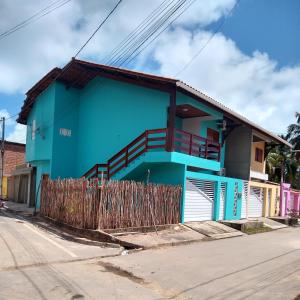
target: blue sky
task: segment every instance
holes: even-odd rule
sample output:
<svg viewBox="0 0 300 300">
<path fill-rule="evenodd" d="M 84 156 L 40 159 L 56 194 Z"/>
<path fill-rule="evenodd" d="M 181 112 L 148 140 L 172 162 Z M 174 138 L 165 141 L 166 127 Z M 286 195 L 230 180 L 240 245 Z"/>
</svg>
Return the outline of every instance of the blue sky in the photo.
<svg viewBox="0 0 300 300">
<path fill-rule="evenodd" d="M 258 49 L 263 52 L 268 53 L 270 57 L 278 61 L 280 66 L 299 64 L 300 60 L 300 44 L 299 40 L 300 24 L 300 1 L 296 0 L 241 0 L 239 5 L 236 8 L 233 14 L 227 21 L 222 30 L 224 34 L 234 40 L 242 51 L 249 54 Z"/>
<path fill-rule="evenodd" d="M 226 21 L 220 31 L 188 69 L 181 74 L 179 78 L 213 97 L 268 129 L 277 133 L 283 133 L 289 123 L 294 122 L 293 113 L 299 109 L 300 85 L 300 71 L 299 62 L 300 44 L 298 38 L 300 30 L 300 1 L 294 0 L 241 0 Z M 13 115 L 19 111 L 25 97 L 24 93 L 39 79 L 53 67 L 61 66 L 70 59 L 83 42 L 112 7 L 112 1 L 80 0 L 72 0 L 69 4 L 23 29 L 0 41 L 1 50 L 0 65 L 2 72 L 0 76 L 0 113 Z M 146 51 L 135 62 L 132 67 L 138 70 L 153 70 L 153 65 L 156 73 L 172 77 L 202 46 L 235 3 L 237 0 L 217 0 L 211 1 L 197 0 L 187 12 Z M 162 1 L 152 0 L 151 4 L 136 0 L 124 0 L 118 11 L 103 30 L 99 32 L 81 55 L 80 59 L 91 59 L 101 62 L 102 58 Z M 48 0 L 38 1 L 28 0 L 26 6 L 22 0 L 15 0 L 0 4 L 0 8 L 4 13 L 0 21 L 1 32 L 14 25 L 49 3 Z M 24 140 L 24 129 L 12 123 L 7 127 L 7 136 L 13 140 Z M 60 30 L 55 29 L 60 24 Z"/>
</svg>

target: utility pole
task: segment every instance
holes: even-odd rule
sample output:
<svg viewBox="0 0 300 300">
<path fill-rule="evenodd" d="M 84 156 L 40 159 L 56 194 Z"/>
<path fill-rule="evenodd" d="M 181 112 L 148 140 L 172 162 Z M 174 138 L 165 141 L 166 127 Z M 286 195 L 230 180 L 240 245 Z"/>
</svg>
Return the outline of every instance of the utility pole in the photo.
<svg viewBox="0 0 300 300">
<path fill-rule="evenodd" d="M 2 126 L 2 131 L 1 148 L 1 172 L 0 177 L 1 175 L 0 186 L 0 194 L 1 200 L 3 197 L 3 185 L 4 167 L 4 161 L 5 143 L 5 117 L 3 117 L 1 118 Z"/>
</svg>

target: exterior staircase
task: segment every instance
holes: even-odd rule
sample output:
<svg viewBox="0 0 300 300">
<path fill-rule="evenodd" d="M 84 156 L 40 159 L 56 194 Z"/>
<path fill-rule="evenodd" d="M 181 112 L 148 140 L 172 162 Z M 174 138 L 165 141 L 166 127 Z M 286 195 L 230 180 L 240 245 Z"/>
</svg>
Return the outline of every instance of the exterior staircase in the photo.
<svg viewBox="0 0 300 300">
<path fill-rule="evenodd" d="M 96 164 L 82 176 L 88 179 L 102 177 L 109 180 L 113 177 L 116 177 L 116 174 L 120 175 L 126 169 L 135 165 L 137 168 L 142 162 L 142 156 L 149 152 L 158 151 L 177 152 L 212 160 L 220 161 L 220 152 L 221 148 L 220 144 L 199 136 L 177 129 L 164 128 L 160 129 L 147 130 L 116 154 L 109 159 L 106 164 Z"/>
</svg>

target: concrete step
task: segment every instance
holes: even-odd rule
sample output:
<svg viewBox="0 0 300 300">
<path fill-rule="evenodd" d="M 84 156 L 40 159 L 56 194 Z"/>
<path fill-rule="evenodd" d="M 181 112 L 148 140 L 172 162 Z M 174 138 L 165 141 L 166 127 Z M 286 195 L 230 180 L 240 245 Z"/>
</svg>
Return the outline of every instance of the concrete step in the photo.
<svg viewBox="0 0 300 300">
<path fill-rule="evenodd" d="M 264 223 L 264 225 L 274 230 L 288 227 L 288 226 L 277 221 L 273 220 L 269 218 L 264 217 L 260 217 L 262 218 L 258 218 Z"/>
<path fill-rule="evenodd" d="M 188 222 L 184 224 L 186 226 L 208 237 L 215 239 L 226 238 L 240 236 L 244 235 L 243 233 L 233 228 L 220 223 L 215 221 L 203 221 L 201 222 Z"/>
<path fill-rule="evenodd" d="M 299 224 L 299 219 L 295 218 L 285 217 L 270 217 L 270 220 L 274 221 L 278 223 L 280 223 L 287 226 L 298 226 Z"/>
</svg>

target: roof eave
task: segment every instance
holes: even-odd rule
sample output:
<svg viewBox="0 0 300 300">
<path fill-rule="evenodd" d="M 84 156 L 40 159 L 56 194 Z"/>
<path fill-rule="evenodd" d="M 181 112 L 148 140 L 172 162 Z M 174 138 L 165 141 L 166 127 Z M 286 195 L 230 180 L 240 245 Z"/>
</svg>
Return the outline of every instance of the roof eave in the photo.
<svg viewBox="0 0 300 300">
<path fill-rule="evenodd" d="M 177 81 L 176 86 L 194 95 L 207 102 L 211 105 L 230 116 L 233 117 L 241 122 L 262 133 L 266 135 L 270 138 L 275 142 L 282 143 L 291 148 L 293 147 L 290 143 L 280 137 L 276 135 L 256 124 L 239 114 L 228 108 L 219 102 L 199 91 L 195 89 L 181 81 Z"/>
</svg>

